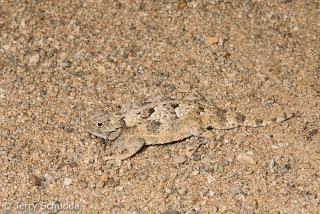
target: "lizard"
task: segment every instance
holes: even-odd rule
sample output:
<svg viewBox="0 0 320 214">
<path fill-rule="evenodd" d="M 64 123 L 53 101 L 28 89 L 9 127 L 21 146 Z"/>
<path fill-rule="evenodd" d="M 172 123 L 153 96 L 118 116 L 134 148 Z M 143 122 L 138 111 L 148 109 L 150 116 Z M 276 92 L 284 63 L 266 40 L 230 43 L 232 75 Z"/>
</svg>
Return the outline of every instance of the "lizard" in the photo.
<svg viewBox="0 0 320 214">
<path fill-rule="evenodd" d="M 221 109 L 212 104 L 201 101 L 185 101 L 172 100 L 168 101 L 161 101 L 147 104 L 143 106 L 124 113 L 119 115 L 106 112 L 100 109 L 91 112 L 85 128 L 91 134 L 112 142 L 119 147 L 125 150 L 125 154 L 104 157 L 104 160 L 116 159 L 121 160 L 127 159 L 133 156 L 145 145 L 150 145 L 165 144 L 183 140 L 192 137 L 203 137 L 207 138 L 212 136 L 211 130 L 225 130 L 232 129 L 243 126 L 246 127 L 258 127 L 270 125 L 279 122 L 285 121 L 295 116 L 295 113 L 285 114 L 281 117 L 275 117 L 269 120 L 256 119 L 250 121 L 242 114 L 237 112 Z"/>
</svg>

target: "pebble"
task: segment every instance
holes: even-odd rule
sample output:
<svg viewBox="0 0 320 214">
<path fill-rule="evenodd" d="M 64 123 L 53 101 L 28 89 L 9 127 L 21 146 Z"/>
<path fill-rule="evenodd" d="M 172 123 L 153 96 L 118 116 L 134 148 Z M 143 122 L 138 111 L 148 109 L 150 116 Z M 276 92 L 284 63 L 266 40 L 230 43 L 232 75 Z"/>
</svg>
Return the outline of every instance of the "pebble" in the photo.
<svg viewBox="0 0 320 214">
<path fill-rule="evenodd" d="M 217 44 L 219 41 L 219 37 L 207 36 L 204 42 L 204 46 L 207 47 L 212 46 L 210 45 Z"/>
<path fill-rule="evenodd" d="M 68 186 L 72 184 L 72 179 L 70 178 L 65 178 L 63 184 L 66 186 Z"/>
<path fill-rule="evenodd" d="M 275 165 L 275 159 L 273 157 L 270 162 L 269 167 L 271 170 Z"/>
<path fill-rule="evenodd" d="M 84 165 L 85 164 L 89 164 L 91 158 L 89 157 L 85 157 L 83 160 Z"/>
<path fill-rule="evenodd" d="M 218 45 L 219 47 L 223 47 L 224 45 L 224 40 L 221 36 L 218 40 Z"/>
<path fill-rule="evenodd" d="M 102 181 L 98 181 L 96 185 L 97 188 L 103 188 L 104 186 L 104 182 Z"/>
<path fill-rule="evenodd" d="M 226 8 L 226 4 L 222 2 L 220 4 L 220 8 L 221 10 L 225 10 Z"/>
<path fill-rule="evenodd" d="M 181 93 L 188 93 L 191 91 L 191 87 L 190 84 L 183 84 L 178 87 L 178 92 Z"/>
<path fill-rule="evenodd" d="M 226 160 L 230 162 L 231 163 L 233 163 L 235 158 L 235 155 L 230 155 L 226 157 Z"/>
<path fill-rule="evenodd" d="M 38 153 L 33 153 L 32 156 L 32 160 L 35 161 L 39 161 L 40 159 L 40 157 Z"/>
<path fill-rule="evenodd" d="M 247 155 L 242 153 L 243 154 L 239 154 L 236 158 L 236 161 L 237 159 L 240 163 L 255 164 L 255 162 L 253 158 Z"/>
<path fill-rule="evenodd" d="M 173 163 L 174 162 L 178 164 L 181 164 L 185 162 L 187 159 L 188 158 L 184 155 L 185 156 L 182 155 L 180 156 L 178 156 L 173 159 Z"/>
<path fill-rule="evenodd" d="M 178 4 L 177 5 L 178 8 L 181 9 L 185 8 L 187 4 L 187 1 L 185 0 L 179 0 Z"/>
<path fill-rule="evenodd" d="M 44 179 L 47 181 L 49 181 L 53 179 L 53 178 L 52 174 L 45 174 Z"/>
<path fill-rule="evenodd" d="M 88 183 L 88 187 L 91 189 L 94 189 L 96 186 L 96 182 L 95 181 L 91 181 Z"/>
<path fill-rule="evenodd" d="M 211 158 L 207 156 L 205 157 L 202 159 L 201 158 L 201 162 L 207 166 L 210 166 L 211 164 Z"/>
<path fill-rule="evenodd" d="M 230 192 L 232 195 L 236 195 L 240 193 L 241 193 L 241 189 L 238 187 L 232 187 L 230 188 Z"/>
<path fill-rule="evenodd" d="M 198 172 L 200 171 L 196 170 L 192 172 L 191 175 L 194 176 L 198 175 L 200 173 Z"/>
<path fill-rule="evenodd" d="M 253 210 L 257 209 L 258 204 L 256 200 L 254 198 L 250 197 L 246 198 L 243 202 L 242 207 L 243 205 L 244 210 L 251 211 L 255 211 Z"/>
<path fill-rule="evenodd" d="M 209 196 L 211 197 L 215 195 L 215 193 L 211 188 L 208 193 Z"/>
<path fill-rule="evenodd" d="M 267 134 L 262 135 L 267 139 L 272 140 L 273 136 L 274 135 Z"/>
<path fill-rule="evenodd" d="M 185 195 L 188 191 L 186 187 L 183 187 L 179 189 L 178 192 L 180 195 Z"/>
<path fill-rule="evenodd" d="M 59 63 L 59 64 L 64 71 L 66 68 L 71 66 L 72 64 L 72 62 L 70 61 L 66 61 Z"/>
<path fill-rule="evenodd" d="M 33 66 L 37 64 L 40 59 L 40 57 L 38 53 L 36 52 L 34 53 L 33 54 L 29 59 L 29 66 Z"/>
<path fill-rule="evenodd" d="M 283 174 L 287 172 L 291 169 L 291 165 L 290 164 L 286 164 L 281 168 L 280 173 L 281 174 Z"/>
<path fill-rule="evenodd" d="M 211 176 L 213 175 L 208 175 L 207 178 L 207 183 L 210 184 L 216 181 L 215 177 Z"/>
<path fill-rule="evenodd" d="M 181 214 L 179 211 L 170 209 L 168 209 L 164 211 L 164 214 Z"/>
<path fill-rule="evenodd" d="M 40 186 L 41 185 L 42 179 L 34 175 L 33 178 L 33 186 Z"/>
<path fill-rule="evenodd" d="M 223 165 L 219 165 L 218 167 L 218 171 L 221 173 L 225 172 L 224 171 L 224 166 Z"/>
<path fill-rule="evenodd" d="M 3 45 L 2 48 L 5 50 L 9 50 L 11 46 L 9 45 L 11 44 L 5 44 L 7 45 Z"/>
</svg>

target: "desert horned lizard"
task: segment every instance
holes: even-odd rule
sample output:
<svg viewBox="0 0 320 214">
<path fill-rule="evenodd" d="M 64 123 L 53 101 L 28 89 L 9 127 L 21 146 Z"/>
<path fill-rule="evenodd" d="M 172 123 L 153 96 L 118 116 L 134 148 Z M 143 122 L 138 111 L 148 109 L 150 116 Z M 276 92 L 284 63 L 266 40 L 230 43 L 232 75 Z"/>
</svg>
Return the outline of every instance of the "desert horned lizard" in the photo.
<svg viewBox="0 0 320 214">
<path fill-rule="evenodd" d="M 249 121 L 242 114 L 226 110 L 223 110 L 205 102 L 177 101 L 162 101 L 164 102 L 150 103 L 141 107 L 119 115 L 105 112 L 98 110 L 91 112 L 86 129 L 89 133 L 109 141 L 126 151 L 122 154 L 104 157 L 105 160 L 112 159 L 124 160 L 134 155 L 145 145 L 149 145 L 164 144 L 189 138 L 194 136 L 210 138 L 211 129 L 217 129 L 224 130 L 231 129 L 242 126 L 251 127 L 260 127 L 284 121 L 294 116 L 294 113 L 286 114 L 279 118 L 273 118 L 267 121 L 260 119 Z"/>
</svg>

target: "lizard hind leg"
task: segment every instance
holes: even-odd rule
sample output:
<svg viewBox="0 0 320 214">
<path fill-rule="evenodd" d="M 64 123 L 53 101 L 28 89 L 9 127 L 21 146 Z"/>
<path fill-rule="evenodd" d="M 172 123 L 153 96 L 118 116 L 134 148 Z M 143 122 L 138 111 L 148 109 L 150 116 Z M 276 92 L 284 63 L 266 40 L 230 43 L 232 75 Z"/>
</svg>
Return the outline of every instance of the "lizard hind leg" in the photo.
<svg viewBox="0 0 320 214">
<path fill-rule="evenodd" d="M 207 144 L 207 143 L 212 141 L 212 139 L 204 137 L 202 137 L 194 136 L 190 138 L 186 141 L 188 141 L 192 144 L 191 145 L 187 147 L 186 154 L 187 157 L 191 159 L 193 159 L 192 157 L 194 153 L 198 150 L 201 145 Z"/>
<path fill-rule="evenodd" d="M 194 145 L 192 145 L 188 148 L 186 152 L 186 156 L 191 159 L 192 159 L 193 154 L 198 150 L 200 146 L 209 143 L 213 143 L 213 142 L 215 138 L 216 137 L 214 133 L 208 130 L 203 130 L 203 132 L 198 136 L 194 136 L 189 139 L 188 140 Z"/>
<path fill-rule="evenodd" d="M 145 144 L 145 139 L 144 139 L 140 137 L 135 137 L 127 136 L 129 137 L 125 140 L 124 141 L 121 146 L 125 151 L 127 153 L 118 155 L 110 156 L 106 156 L 102 158 L 105 160 L 109 160 L 113 159 L 120 160 L 124 160 L 129 158 L 135 155 Z"/>
</svg>

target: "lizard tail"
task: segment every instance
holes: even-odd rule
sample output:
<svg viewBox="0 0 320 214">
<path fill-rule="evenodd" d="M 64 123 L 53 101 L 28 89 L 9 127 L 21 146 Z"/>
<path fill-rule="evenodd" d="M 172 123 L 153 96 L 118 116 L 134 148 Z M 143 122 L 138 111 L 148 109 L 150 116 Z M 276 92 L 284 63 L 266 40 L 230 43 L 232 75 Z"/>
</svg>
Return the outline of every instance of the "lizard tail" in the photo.
<svg viewBox="0 0 320 214">
<path fill-rule="evenodd" d="M 207 126 L 206 128 L 209 129 L 215 129 L 226 130 L 235 128 L 243 126 L 246 127 L 259 127 L 271 125 L 276 123 L 285 121 L 295 116 L 297 114 L 295 113 L 285 114 L 281 117 L 275 117 L 269 120 L 255 119 L 257 120 L 249 120 L 243 115 L 239 113 L 231 112 L 226 113 L 228 114 L 222 115 L 218 115 L 218 117 L 216 113 L 216 117 L 215 119 L 210 121 Z"/>
<path fill-rule="evenodd" d="M 289 114 L 285 114 L 281 117 L 275 117 L 269 120 L 265 121 L 261 119 L 257 119 L 252 121 L 244 121 L 242 125 L 242 126 L 249 127 L 259 127 L 271 125 L 276 123 L 285 121 L 295 116 L 297 114 L 295 113 L 291 113 Z"/>
</svg>

